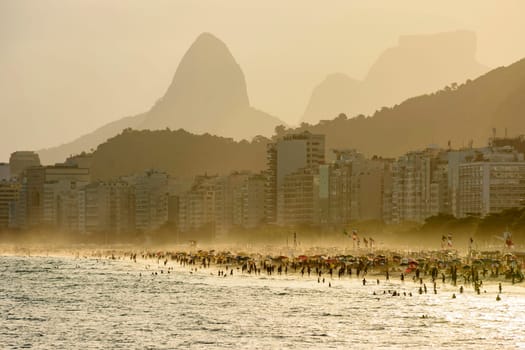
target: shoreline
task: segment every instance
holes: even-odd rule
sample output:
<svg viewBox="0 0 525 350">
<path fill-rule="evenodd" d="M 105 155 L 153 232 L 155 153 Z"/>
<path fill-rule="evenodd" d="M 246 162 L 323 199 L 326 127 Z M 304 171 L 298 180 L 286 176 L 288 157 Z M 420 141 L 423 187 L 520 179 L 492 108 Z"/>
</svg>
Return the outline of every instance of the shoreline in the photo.
<svg viewBox="0 0 525 350">
<path fill-rule="evenodd" d="M 191 273 L 205 269 L 211 273 L 224 277 L 238 273 L 256 276 L 289 276 L 295 278 L 316 276 L 323 278 L 329 275 L 331 280 L 338 278 L 365 278 L 408 281 L 435 281 L 457 285 L 469 285 L 480 282 L 493 283 L 507 282 L 518 285 L 523 283 L 523 261 L 516 261 L 516 257 L 511 253 L 491 252 L 498 255 L 487 261 L 471 256 L 461 256 L 455 251 L 433 251 L 427 250 L 404 253 L 394 250 L 379 250 L 373 253 L 369 250 L 359 250 L 333 255 L 327 254 L 327 250 L 319 247 L 317 251 L 311 248 L 310 253 L 315 252 L 319 254 L 304 254 L 285 256 L 281 254 L 266 254 L 262 252 L 230 251 L 198 250 L 194 247 L 186 250 L 157 250 L 127 246 L 107 248 L 100 247 L 56 248 L 26 248 L 18 247 L 8 250 L 0 246 L 0 257 L 41 258 L 51 257 L 64 258 L 128 261 L 158 268 L 155 272 L 163 274 L 163 267 L 179 267 Z"/>
</svg>

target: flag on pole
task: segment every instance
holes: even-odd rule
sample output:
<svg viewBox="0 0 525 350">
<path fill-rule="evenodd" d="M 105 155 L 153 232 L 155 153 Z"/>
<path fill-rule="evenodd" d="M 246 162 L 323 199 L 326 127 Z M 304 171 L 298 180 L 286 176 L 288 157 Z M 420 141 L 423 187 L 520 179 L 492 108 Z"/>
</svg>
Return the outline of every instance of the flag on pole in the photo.
<svg viewBox="0 0 525 350">
<path fill-rule="evenodd" d="M 511 232 L 507 231 L 505 232 L 504 233 L 504 238 L 506 247 L 509 249 L 513 248 L 514 245 L 512 241 L 512 236 Z"/>
</svg>

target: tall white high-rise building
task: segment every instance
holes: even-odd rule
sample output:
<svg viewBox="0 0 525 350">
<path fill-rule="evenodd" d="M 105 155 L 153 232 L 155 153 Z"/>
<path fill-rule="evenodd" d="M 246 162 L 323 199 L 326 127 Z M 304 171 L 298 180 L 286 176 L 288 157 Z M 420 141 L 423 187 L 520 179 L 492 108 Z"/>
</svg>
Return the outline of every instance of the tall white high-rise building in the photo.
<svg viewBox="0 0 525 350">
<path fill-rule="evenodd" d="M 19 200 L 20 192 L 20 183 L 14 181 L 4 180 L 0 180 L 0 230 L 8 228 L 12 226 L 12 222 L 14 219 L 12 211 L 11 206 Z"/>
<path fill-rule="evenodd" d="M 159 228 L 168 221 L 169 179 L 169 174 L 153 170 L 149 170 L 142 173 L 127 177 L 124 179 L 134 187 L 135 205 L 135 226 L 137 230 L 145 232 L 150 232 Z"/>
<path fill-rule="evenodd" d="M 254 174 L 245 171 L 235 172 L 226 176 L 197 176 L 191 189 L 181 194 L 178 203 L 178 228 L 180 232 L 198 231 L 206 234 L 211 238 L 222 239 L 235 228 L 253 228 L 263 224 L 265 212 L 265 191 L 266 177 L 261 174 Z"/>
<path fill-rule="evenodd" d="M 268 145 L 267 154 L 267 164 L 266 211 L 267 221 L 271 223 L 277 223 L 281 224 L 285 222 L 284 213 L 284 184 L 288 175 L 296 174 L 300 169 L 308 168 L 314 172 L 318 172 L 318 166 L 325 163 L 325 135 L 311 134 L 307 131 L 297 134 L 290 134 L 283 137 L 275 142 Z"/>
<path fill-rule="evenodd" d="M 427 217 L 448 211 L 447 163 L 447 155 L 444 151 L 434 148 L 429 148 L 423 151 L 418 151 L 410 152 L 400 157 L 393 165 L 392 190 L 392 222 L 398 223 L 404 221 L 423 222 Z"/>
<path fill-rule="evenodd" d="M 59 220 L 59 206 L 65 211 L 69 210 L 68 206 L 60 204 L 61 199 L 65 200 L 69 197 L 76 196 L 76 193 L 80 188 L 88 183 L 90 179 L 89 169 L 79 168 L 75 166 L 58 165 L 54 166 L 40 166 L 27 168 L 22 174 L 20 181 L 22 184 L 21 202 L 17 204 L 19 216 L 19 226 L 29 228 L 38 227 L 45 225 L 48 227 L 56 227 Z M 69 217 L 73 214 L 63 214 Z"/>
<path fill-rule="evenodd" d="M 89 184 L 82 189 L 82 194 L 80 198 L 80 207 L 82 208 L 80 212 L 79 224 L 81 232 L 107 232 L 113 236 L 134 230 L 135 204 L 134 189 L 127 182 L 120 180 L 112 180 L 114 181 L 102 182 L 98 181 Z"/>
<path fill-rule="evenodd" d="M 490 147 L 477 150 L 473 157 L 458 166 L 458 217 L 466 217 L 472 215 L 481 217 L 507 209 L 525 206 L 525 162 L 522 154 L 517 152 L 510 146 L 503 147 Z"/>
</svg>

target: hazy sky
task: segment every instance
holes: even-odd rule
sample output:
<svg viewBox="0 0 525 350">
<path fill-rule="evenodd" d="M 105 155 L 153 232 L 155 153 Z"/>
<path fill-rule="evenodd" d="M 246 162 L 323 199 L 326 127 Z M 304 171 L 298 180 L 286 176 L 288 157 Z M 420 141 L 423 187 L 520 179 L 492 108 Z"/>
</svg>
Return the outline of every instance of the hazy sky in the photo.
<svg viewBox="0 0 525 350">
<path fill-rule="evenodd" d="M 509 64 L 525 56 L 525 25 L 523 21 L 525 1 L 386 1 L 248 1 L 244 0 L 232 1 L 159 1 L 110 0 L 90 1 L 0 0 L 0 161 L 6 161 L 12 151 L 22 149 L 38 149 L 69 141 L 110 121 L 145 111 L 164 93 L 183 54 L 202 31 L 212 32 L 226 43 L 245 73 L 251 104 L 290 123 L 295 123 L 304 111 L 312 90 L 328 73 L 343 72 L 355 78 L 362 78 L 372 63 L 385 48 L 396 45 L 398 35 L 431 33 L 461 29 L 474 30 L 478 36 L 478 61 L 490 67 Z"/>
</svg>

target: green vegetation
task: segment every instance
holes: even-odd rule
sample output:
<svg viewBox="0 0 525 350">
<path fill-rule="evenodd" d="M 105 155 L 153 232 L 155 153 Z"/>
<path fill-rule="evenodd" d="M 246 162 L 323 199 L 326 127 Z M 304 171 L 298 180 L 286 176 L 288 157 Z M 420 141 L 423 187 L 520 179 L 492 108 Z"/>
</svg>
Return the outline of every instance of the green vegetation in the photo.
<svg viewBox="0 0 525 350">
<path fill-rule="evenodd" d="M 419 233 L 423 235 L 429 235 L 433 233 L 439 233 L 446 234 L 450 232 L 454 233 L 454 238 L 458 238 L 464 240 L 468 240 L 471 236 L 475 241 L 482 242 L 494 242 L 495 236 L 502 237 L 502 232 L 509 230 L 513 235 L 513 241 L 517 243 L 524 243 L 525 239 L 525 208 L 512 208 L 496 214 L 490 214 L 483 218 L 473 216 L 459 219 L 447 214 L 442 214 L 427 218 L 425 222 L 419 229 Z"/>
<path fill-rule="evenodd" d="M 278 137 L 285 133 L 307 131 L 326 135 L 326 149 L 355 148 L 368 155 L 376 154 L 389 157 L 398 156 L 410 150 L 421 149 L 432 143 L 444 146 L 450 141 L 453 148 L 467 146 L 472 139 L 474 145 L 485 145 L 492 132 L 492 128 L 498 128 L 502 134 L 505 127 L 515 134 L 525 134 L 525 120 L 522 115 L 525 107 L 525 58 L 507 67 L 497 68 L 478 78 L 460 85 L 453 83 L 441 90 L 431 94 L 411 98 L 391 108 L 384 107 L 370 117 L 360 116 L 349 118 L 343 114 L 330 121 L 323 121 L 315 125 L 303 123 L 300 127 L 287 129 L 283 127 L 277 128 Z"/>
<path fill-rule="evenodd" d="M 135 173 L 148 169 L 155 169 L 166 172 L 173 176 L 188 177 L 206 173 L 211 174 L 227 174 L 235 170 L 245 170 L 260 171 L 266 168 L 266 144 L 270 141 L 263 137 L 256 137 L 250 142 L 244 140 L 237 142 L 230 138 L 219 137 L 208 134 L 195 135 L 181 129 L 174 131 L 168 129 L 155 131 L 126 129 L 119 135 L 115 136 L 99 146 L 93 154 L 92 175 L 93 180 L 98 179 L 105 180 Z"/>
</svg>

